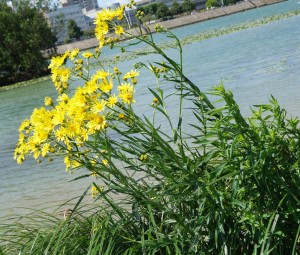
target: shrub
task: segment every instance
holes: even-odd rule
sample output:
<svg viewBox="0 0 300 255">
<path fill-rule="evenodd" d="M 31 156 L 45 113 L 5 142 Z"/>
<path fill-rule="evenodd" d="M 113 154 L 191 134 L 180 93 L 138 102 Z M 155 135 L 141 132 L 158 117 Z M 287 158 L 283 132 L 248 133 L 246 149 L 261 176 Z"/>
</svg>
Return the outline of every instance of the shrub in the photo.
<svg viewBox="0 0 300 255">
<path fill-rule="evenodd" d="M 206 3 L 206 7 L 207 9 L 211 9 L 213 7 L 219 7 L 220 6 L 220 2 L 217 0 L 207 0 Z"/>
</svg>

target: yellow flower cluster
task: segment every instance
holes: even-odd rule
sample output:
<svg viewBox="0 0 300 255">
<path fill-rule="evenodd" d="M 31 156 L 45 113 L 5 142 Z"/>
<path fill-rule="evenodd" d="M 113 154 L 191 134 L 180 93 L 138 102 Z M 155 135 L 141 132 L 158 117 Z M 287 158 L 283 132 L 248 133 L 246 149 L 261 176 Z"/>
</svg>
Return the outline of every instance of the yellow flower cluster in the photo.
<svg viewBox="0 0 300 255">
<path fill-rule="evenodd" d="M 94 24 L 96 25 L 95 32 L 96 37 L 99 41 L 99 48 L 101 48 L 105 45 L 109 43 L 111 43 L 117 40 L 117 37 L 112 39 L 113 38 L 107 38 L 107 34 L 109 33 L 110 29 L 114 28 L 114 31 L 116 35 L 123 35 L 124 31 L 123 27 L 119 24 L 122 19 L 123 19 L 124 15 L 125 6 L 121 5 L 120 7 L 114 10 L 106 9 L 102 9 L 98 14 L 95 20 Z"/>
<path fill-rule="evenodd" d="M 100 55 L 100 48 L 105 44 L 115 39 L 105 38 L 111 28 L 113 28 L 118 36 L 124 33 L 123 27 L 119 23 L 123 18 L 124 6 L 114 10 L 107 10 L 103 9 L 98 15 L 95 22 L 96 26 L 96 35 L 100 42 L 100 47 L 93 51 L 86 51 L 80 54 L 79 49 L 74 49 L 52 59 L 49 65 L 52 75 L 52 80 L 59 96 L 55 99 L 46 96 L 44 102 L 45 106 L 34 110 L 30 118 L 23 121 L 19 129 L 19 139 L 14 156 L 18 163 L 22 163 L 27 155 L 31 155 L 39 162 L 41 157 L 48 157 L 51 161 L 51 155 L 64 155 L 64 162 L 67 170 L 76 168 L 81 166 L 81 157 L 89 156 L 91 165 L 100 163 L 101 165 L 109 167 L 109 163 L 104 155 L 93 155 L 88 144 L 99 134 L 107 132 L 109 128 L 115 126 L 119 122 L 128 122 L 130 118 L 124 111 L 135 101 L 134 96 L 136 83 L 139 72 L 135 69 L 123 74 L 115 66 L 112 72 L 101 67 L 98 71 L 90 72 L 90 59 L 97 59 Z M 84 83 L 73 91 L 69 88 L 72 80 L 82 80 Z"/>
<path fill-rule="evenodd" d="M 102 186 L 97 186 L 97 188 L 94 184 L 91 189 L 91 194 L 92 198 L 96 198 L 96 196 L 100 193 L 104 192 L 104 187 Z"/>
<path fill-rule="evenodd" d="M 39 109 L 35 109 L 31 117 L 22 123 L 19 129 L 20 134 L 18 144 L 15 153 L 15 158 L 18 163 L 22 163 L 27 154 L 32 154 L 35 159 L 42 157 L 47 157 L 54 153 L 65 154 L 65 163 L 67 170 L 76 168 L 80 166 L 79 161 L 73 160 L 70 155 L 75 151 L 79 151 L 83 155 L 86 150 L 85 143 L 98 132 L 105 132 L 110 125 L 115 125 L 115 121 L 123 121 L 119 117 L 125 106 L 134 103 L 134 87 L 137 82 L 136 78 L 140 73 L 135 70 L 131 70 L 121 77 L 121 72 L 114 68 L 117 73 L 102 69 L 89 76 L 82 87 L 77 87 L 74 92 L 69 92 L 61 93 L 66 89 L 57 84 L 54 85 L 59 88 L 59 94 L 56 101 L 49 97 L 44 98 L 45 106 Z M 53 73 L 58 76 L 58 70 L 66 68 L 64 64 L 68 58 L 75 63 L 79 63 L 76 58 L 78 54 L 77 50 L 65 53 L 63 56 L 56 57 L 52 60 L 50 66 Z M 70 73 L 76 73 L 76 65 L 70 69 Z M 103 159 L 99 159 L 102 164 L 107 165 L 107 161 Z M 89 52 L 85 52 L 85 58 L 91 58 Z M 125 80 L 125 83 L 121 83 L 120 80 Z M 118 83 L 116 87 L 114 83 Z"/>
<path fill-rule="evenodd" d="M 68 89 L 69 84 L 68 82 L 71 76 L 71 71 L 68 67 L 64 66 L 64 64 L 68 56 L 69 52 L 66 52 L 65 54 L 61 56 L 53 57 L 49 66 L 49 69 L 51 69 L 52 76 L 51 77 L 54 84 L 57 90 L 61 93 L 66 90 Z"/>
</svg>

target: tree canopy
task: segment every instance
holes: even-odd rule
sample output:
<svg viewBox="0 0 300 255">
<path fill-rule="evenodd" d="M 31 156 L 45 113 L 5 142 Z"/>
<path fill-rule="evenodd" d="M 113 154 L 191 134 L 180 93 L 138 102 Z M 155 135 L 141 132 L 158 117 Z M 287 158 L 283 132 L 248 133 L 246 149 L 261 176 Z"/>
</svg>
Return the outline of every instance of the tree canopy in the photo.
<svg viewBox="0 0 300 255">
<path fill-rule="evenodd" d="M 68 24 L 67 29 L 68 27 L 68 33 L 69 39 L 77 38 L 75 39 L 79 40 L 80 38 L 83 34 L 83 33 L 76 23 L 73 19 L 69 19 L 71 20 L 68 20 Z"/>
<path fill-rule="evenodd" d="M 196 4 L 194 0 L 185 0 L 180 4 L 175 0 L 169 9 L 166 4 L 161 2 L 154 3 L 143 6 L 138 8 L 138 10 L 143 11 L 145 15 L 151 17 L 161 18 L 163 19 L 173 15 L 176 15 L 185 12 L 189 12 L 195 9 L 196 8 Z M 230 1 L 234 1 L 232 0 L 227 0 Z"/>
<path fill-rule="evenodd" d="M 6 85 L 12 83 L 37 77 L 48 73 L 47 65 L 48 67 L 47 59 L 55 50 L 55 43 L 56 39 L 54 35 L 53 35 L 45 17 L 37 8 L 30 5 L 29 1 L 20 1 L 12 6 L 7 5 L 6 2 L 1 1 L 0 4 L 0 86 Z"/>
</svg>

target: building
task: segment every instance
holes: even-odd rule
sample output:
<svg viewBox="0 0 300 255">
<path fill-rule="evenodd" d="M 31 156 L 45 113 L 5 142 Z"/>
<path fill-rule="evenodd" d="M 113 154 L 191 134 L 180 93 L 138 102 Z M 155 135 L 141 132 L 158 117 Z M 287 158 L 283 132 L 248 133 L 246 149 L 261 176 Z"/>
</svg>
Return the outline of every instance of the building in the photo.
<svg viewBox="0 0 300 255">
<path fill-rule="evenodd" d="M 68 23 L 69 20 L 73 19 L 80 28 L 83 31 L 88 29 L 84 15 L 80 4 L 78 2 L 77 4 L 67 5 L 63 6 L 63 5 L 55 11 L 50 12 L 46 14 L 47 17 L 50 23 L 52 30 L 55 34 L 57 38 L 58 39 L 57 44 L 63 44 L 66 39 L 68 39 L 68 31 L 67 27 Z"/>
<path fill-rule="evenodd" d="M 138 23 L 137 19 L 135 15 L 136 15 L 136 10 L 128 9 L 130 10 L 125 10 L 126 19 L 128 22 L 130 26 L 131 27 L 136 26 Z"/>
<path fill-rule="evenodd" d="M 121 6 L 120 3 L 116 2 L 118 3 L 114 3 L 109 6 L 109 7 L 111 10 L 115 10 Z"/>
</svg>

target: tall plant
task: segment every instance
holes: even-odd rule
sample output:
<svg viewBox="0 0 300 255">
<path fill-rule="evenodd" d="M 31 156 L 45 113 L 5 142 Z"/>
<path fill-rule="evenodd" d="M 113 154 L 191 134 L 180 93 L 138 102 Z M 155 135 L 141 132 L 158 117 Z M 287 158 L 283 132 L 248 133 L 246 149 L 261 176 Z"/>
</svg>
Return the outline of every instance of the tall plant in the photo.
<svg viewBox="0 0 300 255">
<path fill-rule="evenodd" d="M 300 217 L 299 204 L 300 197 L 299 178 L 300 135 L 299 120 L 286 118 L 286 113 L 273 97 L 269 104 L 254 106 L 250 118 L 243 118 L 230 90 L 226 91 L 223 85 L 216 86 L 207 95 L 183 73 L 182 47 L 176 36 L 159 25 L 155 27 L 156 31 L 177 41 L 178 63 L 170 58 L 167 53 L 156 45 L 151 30 L 144 25 L 148 33 L 143 35 L 144 29 L 136 36 L 124 30 L 119 21 L 123 19 L 124 7 L 114 10 L 101 10 L 95 22 L 99 46 L 94 53 L 88 51 L 82 53 L 75 49 L 52 59 L 50 66 L 54 84 L 58 92 L 58 98 L 54 101 L 48 97 L 44 100 L 46 107 L 34 110 L 30 118 L 21 123 L 20 139 L 14 155 L 19 164 L 30 154 L 36 159 L 63 154 L 67 171 L 74 171 L 78 168 L 85 168 L 91 176 L 96 178 L 92 188 L 92 195 L 102 201 L 99 211 L 90 219 L 71 218 L 68 224 L 72 228 L 83 221 L 90 231 L 83 231 L 85 237 L 75 238 L 71 230 L 67 235 L 75 240 L 65 243 L 53 235 L 56 245 L 61 245 L 61 254 L 78 254 L 271 254 L 293 254 L 299 251 L 299 221 Z M 152 47 L 154 53 L 165 59 L 159 63 L 137 63 L 134 68 L 123 73 L 115 66 L 112 73 L 102 65 L 100 55 L 102 47 L 108 44 L 114 48 L 118 39 L 131 37 Z M 149 88 L 149 97 L 153 98 L 152 105 L 153 115 L 151 119 L 140 114 L 134 106 L 136 99 L 134 91 L 138 89 L 138 77 L 140 68 L 147 68 L 158 81 L 156 89 Z M 166 101 L 170 98 L 178 103 L 178 114 L 176 119 L 170 117 Z M 188 102 L 190 106 L 189 110 L 194 119 L 190 124 L 185 121 L 183 107 Z M 81 85 L 72 91 L 69 86 L 73 79 L 82 80 Z M 173 85 L 171 92 L 158 84 L 163 79 Z M 99 70 L 91 71 L 91 61 L 96 62 Z M 114 29 L 115 35 L 108 37 L 108 31 Z M 44 238 L 48 253 L 52 249 Z M 209 98 L 217 98 L 217 103 L 212 102 Z M 86 238 L 87 242 L 82 242 L 82 238 Z"/>
</svg>

